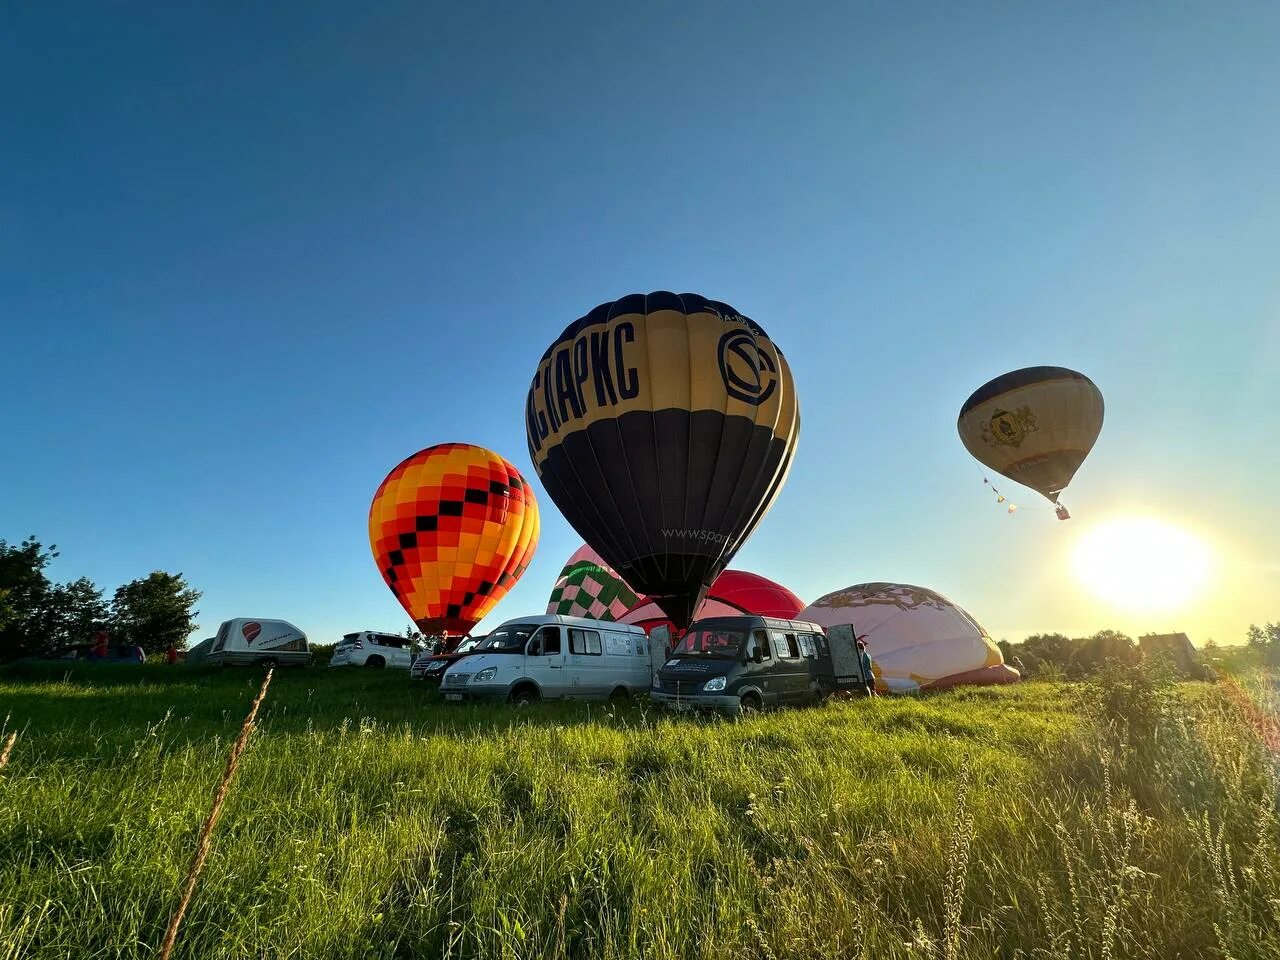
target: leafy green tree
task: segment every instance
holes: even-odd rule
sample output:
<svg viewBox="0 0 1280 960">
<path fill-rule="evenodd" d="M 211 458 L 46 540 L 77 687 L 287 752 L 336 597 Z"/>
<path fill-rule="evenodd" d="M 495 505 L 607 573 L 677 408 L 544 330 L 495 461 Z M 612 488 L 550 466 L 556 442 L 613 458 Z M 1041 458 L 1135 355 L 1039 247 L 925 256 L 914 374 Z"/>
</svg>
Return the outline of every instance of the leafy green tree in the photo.
<svg viewBox="0 0 1280 960">
<path fill-rule="evenodd" d="M 1108 661 L 1113 660 L 1129 664 L 1136 663 L 1139 658 L 1138 646 L 1133 639 L 1117 631 L 1108 629 L 1100 631 L 1092 636 L 1079 642 L 1072 660 L 1077 672 L 1082 675 L 1092 673 Z"/>
<path fill-rule="evenodd" d="M 0 539 L 0 661 L 39 652 L 46 644 L 41 632 L 40 615 L 47 605 L 51 585 L 44 572 L 45 566 L 58 555 L 54 545 L 46 549 L 32 535 L 15 546 Z"/>
<path fill-rule="evenodd" d="M 1031 635 L 1022 642 L 1020 655 L 1030 669 L 1037 671 L 1041 664 L 1051 664 L 1063 670 L 1070 664 L 1075 648 L 1075 643 L 1063 634 L 1051 633 Z"/>
<path fill-rule="evenodd" d="M 64 584 L 55 585 L 48 591 L 44 607 L 39 616 L 40 632 L 43 638 L 45 647 L 55 647 L 90 641 L 96 628 L 109 621 L 109 609 L 102 592 L 90 579 L 82 577 L 77 580 Z"/>
<path fill-rule="evenodd" d="M 154 571 L 146 577 L 135 580 L 116 589 L 112 602 L 110 622 L 113 642 L 139 645 L 147 654 L 163 652 L 171 645 L 181 648 L 198 625 L 195 621 L 198 611 L 193 608 L 203 594 L 189 586 L 181 574 Z"/>
<path fill-rule="evenodd" d="M 1268 640 L 1266 633 L 1263 628 L 1251 623 L 1246 634 L 1249 647 L 1259 648 L 1265 646 Z"/>
</svg>

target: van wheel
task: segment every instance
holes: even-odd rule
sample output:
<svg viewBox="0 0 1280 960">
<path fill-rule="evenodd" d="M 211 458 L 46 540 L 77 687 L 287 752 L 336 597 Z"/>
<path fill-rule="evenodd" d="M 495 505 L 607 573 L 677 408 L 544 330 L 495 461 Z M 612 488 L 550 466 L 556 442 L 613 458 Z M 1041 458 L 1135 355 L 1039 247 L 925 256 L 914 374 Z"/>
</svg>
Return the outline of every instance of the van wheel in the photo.
<svg viewBox="0 0 1280 960">
<path fill-rule="evenodd" d="M 385 668 L 385 661 L 383 657 L 375 655 L 369 657 L 364 664 L 366 668 Z"/>
<path fill-rule="evenodd" d="M 620 702 L 630 699 L 630 694 L 626 687 L 620 686 L 612 691 L 608 698 L 610 702 Z"/>
<path fill-rule="evenodd" d="M 758 695 L 754 693 L 748 693 L 743 695 L 740 701 L 740 711 L 742 715 L 746 715 L 759 713 L 763 707 L 762 701 Z"/>
<path fill-rule="evenodd" d="M 509 697 L 509 702 L 520 707 L 528 706 L 536 702 L 541 698 L 536 688 L 529 686 L 521 686 L 512 691 Z"/>
</svg>

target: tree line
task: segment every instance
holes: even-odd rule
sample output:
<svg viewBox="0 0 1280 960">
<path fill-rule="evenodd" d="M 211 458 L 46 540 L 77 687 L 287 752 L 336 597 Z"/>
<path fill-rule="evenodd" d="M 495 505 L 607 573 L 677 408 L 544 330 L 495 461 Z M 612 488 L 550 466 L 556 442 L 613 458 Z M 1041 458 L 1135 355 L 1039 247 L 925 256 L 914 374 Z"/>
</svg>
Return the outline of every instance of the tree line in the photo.
<svg viewBox="0 0 1280 960">
<path fill-rule="evenodd" d="M 44 653 L 71 644 L 92 642 L 97 631 L 108 630 L 112 644 L 138 645 L 148 654 L 164 652 L 171 645 L 181 648 L 198 625 L 195 606 L 202 594 L 187 583 L 182 574 L 156 571 L 117 587 L 109 601 L 95 583 L 85 576 L 65 583 L 52 582 L 44 571 L 58 555 L 56 545 L 44 546 L 32 535 L 16 545 L 0 539 L 0 661 Z"/>
<path fill-rule="evenodd" d="M 1035 634 L 1016 644 L 1003 639 L 998 643 L 1007 664 L 1019 666 L 1024 676 L 1060 676 L 1071 680 L 1092 676 L 1111 661 L 1134 665 L 1144 657 L 1140 645 L 1127 635 L 1114 630 L 1104 630 L 1086 638 L 1071 638 L 1059 633 Z M 1175 672 L 1191 678 L 1203 678 L 1209 674 L 1205 660 L 1241 666 L 1245 663 L 1280 665 L 1280 622 L 1249 626 L 1243 645 L 1220 646 L 1211 639 L 1198 651 L 1188 650 L 1185 657 L 1172 656 Z M 1176 654 L 1176 644 L 1162 652 Z"/>
</svg>

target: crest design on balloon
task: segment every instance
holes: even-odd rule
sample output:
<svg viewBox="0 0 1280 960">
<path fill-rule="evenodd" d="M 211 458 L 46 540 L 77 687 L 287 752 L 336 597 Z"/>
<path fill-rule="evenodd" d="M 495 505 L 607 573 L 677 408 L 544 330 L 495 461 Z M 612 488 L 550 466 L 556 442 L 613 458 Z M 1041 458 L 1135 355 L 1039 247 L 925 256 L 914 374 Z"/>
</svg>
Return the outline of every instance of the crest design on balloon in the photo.
<svg viewBox="0 0 1280 960">
<path fill-rule="evenodd" d="M 989 420 L 981 425 L 982 438 L 990 444 L 1001 444 L 1019 447 L 1028 434 L 1034 432 L 1038 429 L 1036 418 L 1028 406 L 1024 405 L 1013 411 L 998 409 Z"/>
<path fill-rule="evenodd" d="M 515 467 L 495 452 L 471 444 L 449 443 L 429 447 L 404 460 L 389 473 L 378 488 L 370 507 L 369 532 L 373 555 L 385 582 L 418 626 L 428 635 L 466 634 L 495 607 L 525 571 L 537 547 L 540 514 L 532 491 Z"/>
</svg>

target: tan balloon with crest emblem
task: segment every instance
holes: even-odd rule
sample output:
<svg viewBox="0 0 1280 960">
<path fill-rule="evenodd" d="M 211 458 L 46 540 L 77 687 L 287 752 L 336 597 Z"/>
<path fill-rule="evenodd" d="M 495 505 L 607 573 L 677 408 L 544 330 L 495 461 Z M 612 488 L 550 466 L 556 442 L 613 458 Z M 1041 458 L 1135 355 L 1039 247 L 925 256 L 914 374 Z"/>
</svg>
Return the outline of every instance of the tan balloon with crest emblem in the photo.
<svg viewBox="0 0 1280 960">
<path fill-rule="evenodd" d="M 1104 413 L 1103 395 L 1094 383 L 1084 375 L 1062 367 L 1030 367 L 1004 374 L 976 390 L 963 405 L 957 424 L 961 440 L 972 455 L 987 467 L 1042 494 L 1055 504 L 1089 453 L 1100 434 Z"/>
</svg>

